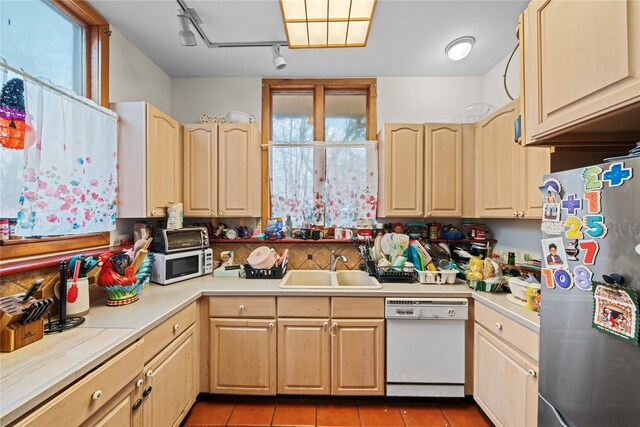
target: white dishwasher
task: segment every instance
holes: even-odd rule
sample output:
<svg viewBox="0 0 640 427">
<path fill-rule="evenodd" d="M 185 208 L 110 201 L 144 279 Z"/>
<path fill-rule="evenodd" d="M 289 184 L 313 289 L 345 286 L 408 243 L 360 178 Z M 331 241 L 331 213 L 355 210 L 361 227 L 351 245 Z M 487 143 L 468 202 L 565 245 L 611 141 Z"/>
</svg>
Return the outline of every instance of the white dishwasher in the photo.
<svg viewBox="0 0 640 427">
<path fill-rule="evenodd" d="M 386 298 L 387 364 L 386 383 L 388 396 L 457 397 L 464 397 L 465 367 L 465 326 L 468 315 L 468 302 L 466 298 Z"/>
</svg>

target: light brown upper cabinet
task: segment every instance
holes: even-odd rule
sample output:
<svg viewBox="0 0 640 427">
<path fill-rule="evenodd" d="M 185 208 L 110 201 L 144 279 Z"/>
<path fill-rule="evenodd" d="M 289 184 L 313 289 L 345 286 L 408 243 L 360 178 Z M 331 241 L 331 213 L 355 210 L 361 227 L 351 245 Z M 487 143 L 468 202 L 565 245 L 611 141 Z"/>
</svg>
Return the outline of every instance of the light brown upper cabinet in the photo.
<svg viewBox="0 0 640 427">
<path fill-rule="evenodd" d="M 111 109 L 119 115 L 118 152 L 118 203 L 118 216 L 122 218 L 161 217 L 166 216 L 166 208 L 169 202 L 182 202 L 182 144 L 181 125 L 175 120 L 147 102 L 123 102 L 111 104 Z"/>
<path fill-rule="evenodd" d="M 238 217 L 259 217 L 260 201 L 260 149 L 256 126 L 252 124 L 223 124 L 217 125 L 198 124 L 184 126 L 184 189 L 185 193 L 184 212 L 185 216 Z"/>
<path fill-rule="evenodd" d="M 384 128 L 379 134 L 379 200 L 378 215 L 382 217 L 424 217 L 423 199 L 424 195 L 424 126 L 420 124 L 385 124 Z"/>
<path fill-rule="evenodd" d="M 487 218 L 541 218 L 542 196 L 538 188 L 542 183 L 543 175 L 550 173 L 550 149 L 543 147 L 522 147 L 514 141 L 514 122 L 518 114 L 518 100 L 515 100 L 477 124 L 476 171 L 476 201 L 479 216 Z"/>
<path fill-rule="evenodd" d="M 524 53 L 522 66 L 524 71 L 522 91 L 525 99 L 525 144 L 544 144 L 548 145 L 601 143 L 639 140 L 640 136 L 640 10 L 640 2 L 631 0 L 623 1 L 589 1 L 533 0 L 520 20 L 519 36 Z"/>
<path fill-rule="evenodd" d="M 426 124 L 425 129 L 425 166 L 424 171 L 425 181 L 424 210 L 426 217 L 458 217 L 462 215 L 462 129 L 461 125 L 443 124 Z"/>
</svg>

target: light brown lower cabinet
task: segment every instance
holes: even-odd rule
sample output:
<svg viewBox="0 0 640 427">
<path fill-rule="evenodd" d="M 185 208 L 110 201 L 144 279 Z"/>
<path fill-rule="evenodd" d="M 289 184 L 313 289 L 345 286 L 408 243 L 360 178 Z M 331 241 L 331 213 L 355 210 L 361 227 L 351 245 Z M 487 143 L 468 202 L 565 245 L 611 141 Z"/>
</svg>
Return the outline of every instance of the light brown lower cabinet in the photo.
<svg viewBox="0 0 640 427">
<path fill-rule="evenodd" d="M 333 319 L 330 330 L 332 334 L 331 381 L 331 395 L 383 396 L 385 391 L 384 384 L 384 357 L 385 351 L 384 328 L 384 320 L 380 319 L 363 320 L 345 319 Z"/>
<path fill-rule="evenodd" d="M 143 382 L 142 375 L 115 396 L 99 411 L 82 425 L 82 427 L 137 427 L 142 425 L 142 392 L 141 387 L 137 386 L 138 381 Z"/>
<path fill-rule="evenodd" d="M 276 395 L 276 336 L 275 319 L 227 319 L 211 318 L 210 323 L 210 392 L 224 394 Z"/>
<path fill-rule="evenodd" d="M 187 413 L 195 401 L 197 393 L 195 383 L 196 362 L 195 358 L 196 338 L 194 334 L 195 326 L 192 326 L 168 346 L 150 362 L 145 367 L 145 380 L 143 392 L 144 403 L 143 408 L 144 413 L 143 424 L 149 427 L 171 427 L 179 424 Z"/>
<path fill-rule="evenodd" d="M 329 325 L 329 319 L 278 319 L 278 394 L 294 394 L 327 395 L 331 392 L 331 338 L 328 331 Z"/>
<path fill-rule="evenodd" d="M 478 404 L 494 423 L 498 426 L 537 426 L 538 388 L 538 366 L 517 352 L 479 324 L 475 323 L 474 343 L 475 347 L 474 358 L 474 398 Z"/>
</svg>

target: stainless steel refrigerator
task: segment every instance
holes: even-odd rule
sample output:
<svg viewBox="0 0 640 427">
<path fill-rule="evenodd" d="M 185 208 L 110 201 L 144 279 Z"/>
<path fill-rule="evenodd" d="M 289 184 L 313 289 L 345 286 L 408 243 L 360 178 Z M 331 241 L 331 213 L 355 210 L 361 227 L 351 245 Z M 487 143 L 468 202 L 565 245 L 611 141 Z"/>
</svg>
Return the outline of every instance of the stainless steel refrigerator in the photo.
<svg viewBox="0 0 640 427">
<path fill-rule="evenodd" d="M 594 316 L 593 293 L 574 286 L 567 290 L 557 287 L 549 289 L 543 276 L 541 296 L 540 364 L 539 381 L 539 426 L 617 426 L 640 426 L 640 347 L 593 328 L 592 321 Z M 634 289 L 640 295 L 640 158 L 622 160 L 624 168 L 631 168 L 633 175 L 618 186 L 611 186 L 618 181 L 604 181 L 601 191 L 601 210 L 608 231 L 604 238 L 598 239 L 599 248 L 594 265 L 589 266 L 593 273 L 593 280 L 603 281 L 603 274 L 619 273 L 626 279 L 625 285 Z M 575 193 L 577 199 L 585 194 L 585 182 L 582 168 L 548 175 L 544 179 L 555 178 L 562 184 L 561 199 Z M 565 237 L 566 227 L 560 236 L 542 233 L 542 239 L 561 237 L 566 248 L 572 240 Z M 584 250 L 577 255 L 578 261 L 565 260 L 570 270 L 583 263 Z M 579 218 L 587 214 L 586 200 L 582 200 L 582 208 L 574 212 Z M 568 210 L 561 209 L 561 222 L 568 218 Z M 611 162 L 598 165 L 605 172 L 611 167 Z M 548 260 L 543 255 L 542 266 L 547 267 Z"/>
</svg>

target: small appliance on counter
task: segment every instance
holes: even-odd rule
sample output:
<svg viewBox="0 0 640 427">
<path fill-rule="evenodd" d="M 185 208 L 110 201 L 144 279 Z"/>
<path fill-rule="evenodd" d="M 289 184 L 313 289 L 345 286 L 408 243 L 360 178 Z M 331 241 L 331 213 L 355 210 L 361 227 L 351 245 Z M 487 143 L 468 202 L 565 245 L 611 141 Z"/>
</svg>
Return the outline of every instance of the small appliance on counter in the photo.
<svg viewBox="0 0 640 427">
<path fill-rule="evenodd" d="M 209 235 L 206 227 L 186 227 L 184 228 L 172 230 L 163 228 L 155 228 L 153 231 L 153 241 L 150 247 L 150 251 L 157 253 L 162 253 L 166 254 L 188 250 L 201 249 L 205 249 L 209 248 Z"/>
</svg>

